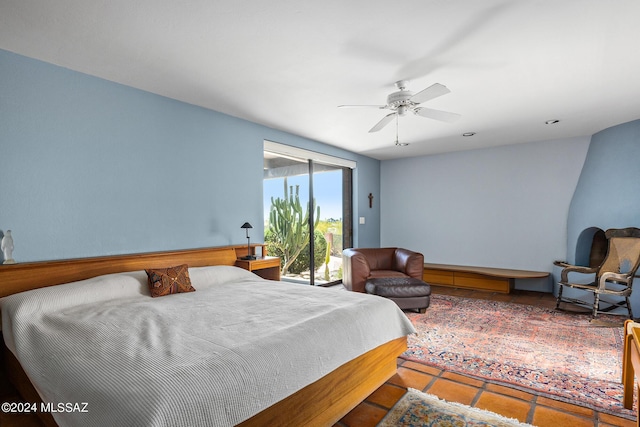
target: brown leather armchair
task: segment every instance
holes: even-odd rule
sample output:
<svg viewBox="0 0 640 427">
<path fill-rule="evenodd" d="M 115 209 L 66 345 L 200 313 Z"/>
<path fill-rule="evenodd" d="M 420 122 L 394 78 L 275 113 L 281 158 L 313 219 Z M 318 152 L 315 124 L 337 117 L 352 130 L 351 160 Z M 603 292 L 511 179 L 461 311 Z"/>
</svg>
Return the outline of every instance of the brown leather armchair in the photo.
<svg viewBox="0 0 640 427">
<path fill-rule="evenodd" d="M 343 284 L 347 290 L 364 293 L 367 280 L 373 278 L 381 278 L 398 277 L 402 278 L 411 277 L 422 280 L 424 267 L 424 256 L 420 253 L 400 248 L 391 247 L 389 248 L 352 248 L 343 250 Z"/>
</svg>

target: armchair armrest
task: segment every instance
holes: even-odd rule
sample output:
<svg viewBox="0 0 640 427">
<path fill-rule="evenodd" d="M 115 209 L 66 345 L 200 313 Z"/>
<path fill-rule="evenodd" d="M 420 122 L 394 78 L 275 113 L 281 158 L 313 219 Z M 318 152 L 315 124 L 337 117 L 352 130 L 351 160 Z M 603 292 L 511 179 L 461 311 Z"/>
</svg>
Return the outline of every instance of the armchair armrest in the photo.
<svg viewBox="0 0 640 427">
<path fill-rule="evenodd" d="M 371 270 L 370 265 L 365 255 L 353 249 L 345 249 L 343 252 L 343 285 L 348 290 L 356 292 L 365 292 L 365 284 Z"/>
<path fill-rule="evenodd" d="M 606 289 L 606 282 L 615 282 L 621 285 L 629 286 L 630 280 L 634 277 L 627 274 L 623 274 L 611 272 L 606 272 L 601 275 L 599 280 L 598 287 L 601 291 Z"/>
<path fill-rule="evenodd" d="M 593 274 L 597 273 L 598 269 L 589 267 L 570 265 L 563 262 L 564 267 L 561 273 L 561 283 L 568 283 L 568 274 L 571 272 L 576 272 L 584 274 Z M 555 264 L 558 265 L 560 264 Z"/>
<path fill-rule="evenodd" d="M 398 248 L 395 253 L 395 269 L 404 273 L 411 277 L 421 280 L 423 279 L 424 265 L 424 258 L 423 254 L 405 249 L 401 248 Z"/>
</svg>

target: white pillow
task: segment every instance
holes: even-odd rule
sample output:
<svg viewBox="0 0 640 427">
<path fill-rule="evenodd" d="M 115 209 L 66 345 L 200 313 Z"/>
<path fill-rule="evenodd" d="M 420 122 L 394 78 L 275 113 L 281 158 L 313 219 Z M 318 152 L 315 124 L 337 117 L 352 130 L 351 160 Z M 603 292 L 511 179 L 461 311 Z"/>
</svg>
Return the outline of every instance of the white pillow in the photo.
<svg viewBox="0 0 640 427">
<path fill-rule="evenodd" d="M 219 265 L 217 266 L 210 266 L 189 268 L 189 274 L 192 285 L 196 290 L 209 288 L 218 285 L 232 282 L 245 281 L 266 280 L 247 270 L 233 266 Z"/>
</svg>

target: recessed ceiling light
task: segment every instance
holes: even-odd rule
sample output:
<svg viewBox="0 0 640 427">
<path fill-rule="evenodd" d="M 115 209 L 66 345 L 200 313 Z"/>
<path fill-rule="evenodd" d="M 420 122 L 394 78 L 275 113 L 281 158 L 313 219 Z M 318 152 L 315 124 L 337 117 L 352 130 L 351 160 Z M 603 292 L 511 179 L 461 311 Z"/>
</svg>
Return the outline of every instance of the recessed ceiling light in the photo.
<svg viewBox="0 0 640 427">
<path fill-rule="evenodd" d="M 467 132 L 462 134 L 463 137 L 470 137 L 475 135 L 477 133 L 473 132 Z"/>
<path fill-rule="evenodd" d="M 554 124 L 559 123 L 560 120 L 556 119 L 553 119 L 545 121 L 545 124 Z"/>
</svg>

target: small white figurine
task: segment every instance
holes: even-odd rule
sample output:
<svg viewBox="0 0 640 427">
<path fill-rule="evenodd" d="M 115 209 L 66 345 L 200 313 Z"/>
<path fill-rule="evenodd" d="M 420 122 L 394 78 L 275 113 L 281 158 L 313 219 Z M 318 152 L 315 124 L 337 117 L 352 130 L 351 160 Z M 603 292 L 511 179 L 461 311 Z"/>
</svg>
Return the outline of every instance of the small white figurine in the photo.
<svg viewBox="0 0 640 427">
<path fill-rule="evenodd" d="M 2 264 L 15 264 L 16 262 L 12 257 L 12 253 L 14 248 L 14 244 L 13 239 L 11 235 L 11 230 L 7 230 L 0 244 L 1 249 L 5 260 Z"/>
</svg>

